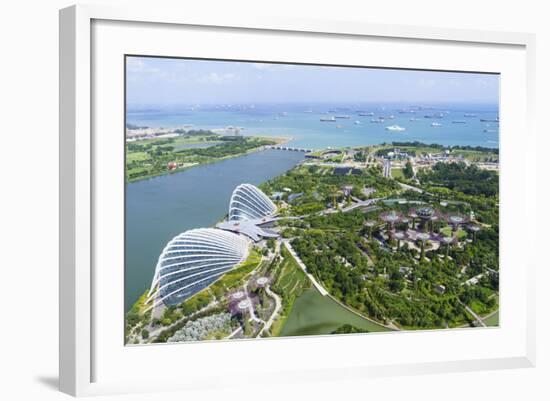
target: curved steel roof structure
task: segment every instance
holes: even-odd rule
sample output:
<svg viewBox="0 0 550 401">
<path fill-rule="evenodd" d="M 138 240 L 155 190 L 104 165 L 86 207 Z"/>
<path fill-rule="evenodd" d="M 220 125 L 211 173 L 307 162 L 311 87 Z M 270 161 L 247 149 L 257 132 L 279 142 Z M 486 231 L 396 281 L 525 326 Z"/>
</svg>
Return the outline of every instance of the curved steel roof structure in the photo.
<svg viewBox="0 0 550 401">
<path fill-rule="evenodd" d="M 277 209 L 274 203 L 259 189 L 255 186 L 250 184 L 241 184 L 234 189 L 230 200 L 228 221 L 243 220 L 254 220 L 261 219 L 265 217 L 273 215 Z"/>
<path fill-rule="evenodd" d="M 163 303 L 167 305 L 175 305 L 180 303 L 211 284 L 226 272 L 245 260 L 248 255 L 248 242 L 245 238 L 226 231 L 210 228 L 200 228 L 184 232 L 171 239 L 163 250 L 158 260 L 147 303 L 153 302 L 150 308 Z"/>
</svg>

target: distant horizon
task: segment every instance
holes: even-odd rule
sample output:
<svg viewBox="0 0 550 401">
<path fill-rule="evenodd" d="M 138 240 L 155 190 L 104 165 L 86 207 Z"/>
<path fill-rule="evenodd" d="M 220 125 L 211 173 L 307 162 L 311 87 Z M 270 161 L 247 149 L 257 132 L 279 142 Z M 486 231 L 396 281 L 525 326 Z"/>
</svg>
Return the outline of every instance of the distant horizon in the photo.
<svg viewBox="0 0 550 401">
<path fill-rule="evenodd" d="M 499 103 L 467 101 L 458 101 L 452 102 L 448 101 L 418 102 L 412 101 L 408 102 L 392 101 L 372 101 L 337 101 L 318 101 L 314 102 L 300 101 L 288 101 L 284 102 L 280 101 L 277 102 L 273 101 L 229 102 L 193 102 L 171 103 L 127 103 L 127 109 L 140 108 L 188 107 L 202 106 L 206 107 L 223 106 L 230 108 L 230 107 L 265 106 L 282 106 L 286 105 L 299 106 L 344 106 L 352 108 L 356 106 L 369 105 L 373 106 L 380 105 L 391 105 L 397 107 L 420 107 L 426 110 L 431 107 L 438 106 L 456 106 L 460 105 L 469 106 L 489 106 L 499 108 Z"/>
<path fill-rule="evenodd" d="M 192 59 L 128 56 L 126 60 L 126 99 L 128 108 L 141 108 L 154 107 L 161 108 L 197 105 L 212 106 L 230 105 L 234 106 L 257 105 L 324 105 L 398 104 L 406 106 L 456 105 L 460 104 L 490 106 L 495 108 L 499 106 L 499 74 L 418 70 L 350 66 L 348 67 L 315 65 Z"/>
</svg>

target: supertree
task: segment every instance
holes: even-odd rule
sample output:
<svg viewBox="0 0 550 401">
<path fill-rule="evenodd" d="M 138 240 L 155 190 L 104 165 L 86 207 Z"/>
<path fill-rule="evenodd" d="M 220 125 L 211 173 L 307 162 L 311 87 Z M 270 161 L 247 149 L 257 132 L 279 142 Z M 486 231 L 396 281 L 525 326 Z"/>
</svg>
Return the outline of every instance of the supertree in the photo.
<svg viewBox="0 0 550 401">
<path fill-rule="evenodd" d="M 425 250 L 425 245 L 428 240 L 430 240 L 431 236 L 429 233 L 422 232 L 416 231 L 409 231 L 409 237 L 415 241 L 419 241 L 420 243 L 420 247 L 421 251 L 420 253 L 420 257 L 421 261 L 424 256 Z"/>
<path fill-rule="evenodd" d="M 268 287 L 271 280 L 270 277 L 265 276 L 255 277 L 254 281 L 256 288 L 255 292 L 258 296 L 258 298 L 259 302 L 262 307 L 267 304 L 266 303 L 266 292 L 264 291 L 259 291 Z"/>
<path fill-rule="evenodd" d="M 411 229 L 414 230 L 416 225 L 416 221 L 418 220 L 418 231 L 427 231 L 426 228 L 429 228 L 430 232 L 433 233 L 433 222 L 439 218 L 439 212 L 433 208 L 429 206 L 423 206 L 409 210 L 409 216 L 412 220 Z"/>
<path fill-rule="evenodd" d="M 414 230 L 415 228 L 416 219 L 418 218 L 418 214 L 416 213 L 416 209 L 411 209 L 408 214 L 411 219 L 411 229 Z"/>
<path fill-rule="evenodd" d="M 251 298 L 248 294 L 245 297 L 239 300 L 234 300 L 229 303 L 229 310 L 232 316 L 236 317 L 243 325 L 245 329 L 249 328 L 249 322 L 251 311 L 253 312 L 255 303 L 255 298 Z"/>
<path fill-rule="evenodd" d="M 472 239 L 474 243 L 476 240 L 476 234 L 481 230 L 481 226 L 473 224 L 471 224 L 467 226 L 467 228 L 472 234 Z"/>
<path fill-rule="evenodd" d="M 449 213 L 451 214 L 447 214 L 445 218 L 446 220 L 452 227 L 453 232 L 457 231 L 459 226 L 464 224 L 468 221 L 467 217 L 459 213 Z"/>
<path fill-rule="evenodd" d="M 439 213 L 433 208 L 429 206 L 423 206 L 416 209 L 412 213 L 409 213 L 410 216 L 414 215 L 413 222 L 416 217 L 420 220 L 419 225 L 419 231 L 426 231 L 426 226 L 430 226 L 429 227 L 430 232 L 433 232 L 433 222 L 439 218 Z"/>
<path fill-rule="evenodd" d="M 243 326 L 243 331 L 245 335 L 249 334 L 251 330 L 250 326 L 249 317 L 250 311 L 253 306 L 251 301 L 248 297 L 244 299 L 234 303 L 232 309 L 232 313 L 237 316 L 239 316 L 242 322 Z"/>
<path fill-rule="evenodd" d="M 252 305 L 252 303 L 250 299 L 244 299 L 235 304 L 238 311 L 242 314 L 243 314 L 249 311 L 249 310 Z"/>
<path fill-rule="evenodd" d="M 369 239 L 372 235 L 372 231 L 374 226 L 375 227 L 377 223 L 377 222 L 373 220 L 367 220 L 366 222 L 365 220 L 364 226 L 367 227 Z"/>
<path fill-rule="evenodd" d="M 397 249 L 399 250 L 401 246 L 401 241 L 407 237 L 406 233 L 402 231 L 395 231 L 393 234 L 393 239 L 394 237 L 397 241 Z"/>
<path fill-rule="evenodd" d="M 402 216 L 401 213 L 394 211 L 396 210 L 390 210 L 392 211 L 387 211 L 380 214 L 380 219 L 385 222 L 387 223 L 387 228 L 388 232 L 392 230 L 394 227 L 395 223 L 396 223 L 402 220 Z"/>
<path fill-rule="evenodd" d="M 262 288 L 266 287 L 269 283 L 270 280 L 269 277 L 263 276 L 256 279 L 256 285 L 261 288 Z"/>
<path fill-rule="evenodd" d="M 228 297 L 230 302 L 233 302 L 241 300 L 245 298 L 246 298 L 247 295 L 245 291 L 241 290 L 238 290 L 231 293 L 230 293 Z"/>
<path fill-rule="evenodd" d="M 450 237 L 442 235 L 441 235 L 437 237 L 437 239 L 440 243 L 441 244 L 446 244 L 445 257 L 448 258 L 450 246 L 455 243 L 457 242 L 457 240 L 455 236 Z"/>
</svg>

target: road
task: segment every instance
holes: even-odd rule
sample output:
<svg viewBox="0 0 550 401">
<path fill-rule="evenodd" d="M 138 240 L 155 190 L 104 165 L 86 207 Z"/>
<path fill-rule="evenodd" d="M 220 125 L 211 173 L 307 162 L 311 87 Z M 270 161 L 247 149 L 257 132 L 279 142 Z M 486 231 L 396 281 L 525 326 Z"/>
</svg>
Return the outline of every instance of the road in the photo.
<svg viewBox="0 0 550 401">
<path fill-rule="evenodd" d="M 458 302 L 462 305 L 463 305 L 466 310 L 475 318 L 479 325 L 483 327 L 487 327 L 487 326 L 481 317 L 474 312 L 471 308 L 460 301 Z"/>
<path fill-rule="evenodd" d="M 383 166 L 383 176 L 387 178 L 391 178 L 391 161 L 389 160 L 385 160 Z"/>
<path fill-rule="evenodd" d="M 424 192 L 422 189 L 406 184 L 399 182 L 398 183 L 399 185 L 402 189 L 414 191 L 419 193 L 423 193 Z"/>
</svg>

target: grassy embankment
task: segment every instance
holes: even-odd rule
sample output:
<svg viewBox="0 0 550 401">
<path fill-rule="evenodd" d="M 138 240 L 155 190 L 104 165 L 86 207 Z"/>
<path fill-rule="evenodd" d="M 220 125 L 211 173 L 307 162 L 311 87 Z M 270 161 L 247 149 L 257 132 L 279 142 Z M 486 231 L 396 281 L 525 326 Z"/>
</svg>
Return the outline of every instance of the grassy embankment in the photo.
<svg viewBox="0 0 550 401">
<path fill-rule="evenodd" d="M 149 323 L 151 319 L 151 311 L 145 312 L 146 307 L 145 303 L 147 296 L 148 290 L 141 295 L 132 307 L 126 314 L 125 319 L 125 340 L 126 344 L 130 341 L 130 337 L 147 337 L 147 331 L 142 332 Z"/>
<path fill-rule="evenodd" d="M 271 289 L 281 297 L 282 301 L 282 309 L 278 317 L 273 324 L 270 331 L 270 335 L 274 337 L 279 336 L 284 327 L 287 320 L 292 310 L 296 299 L 306 290 L 311 287 L 311 283 L 298 265 L 296 261 L 290 254 L 286 248 L 281 247 L 281 257 L 273 261 L 269 271 L 274 279 Z"/>
</svg>

